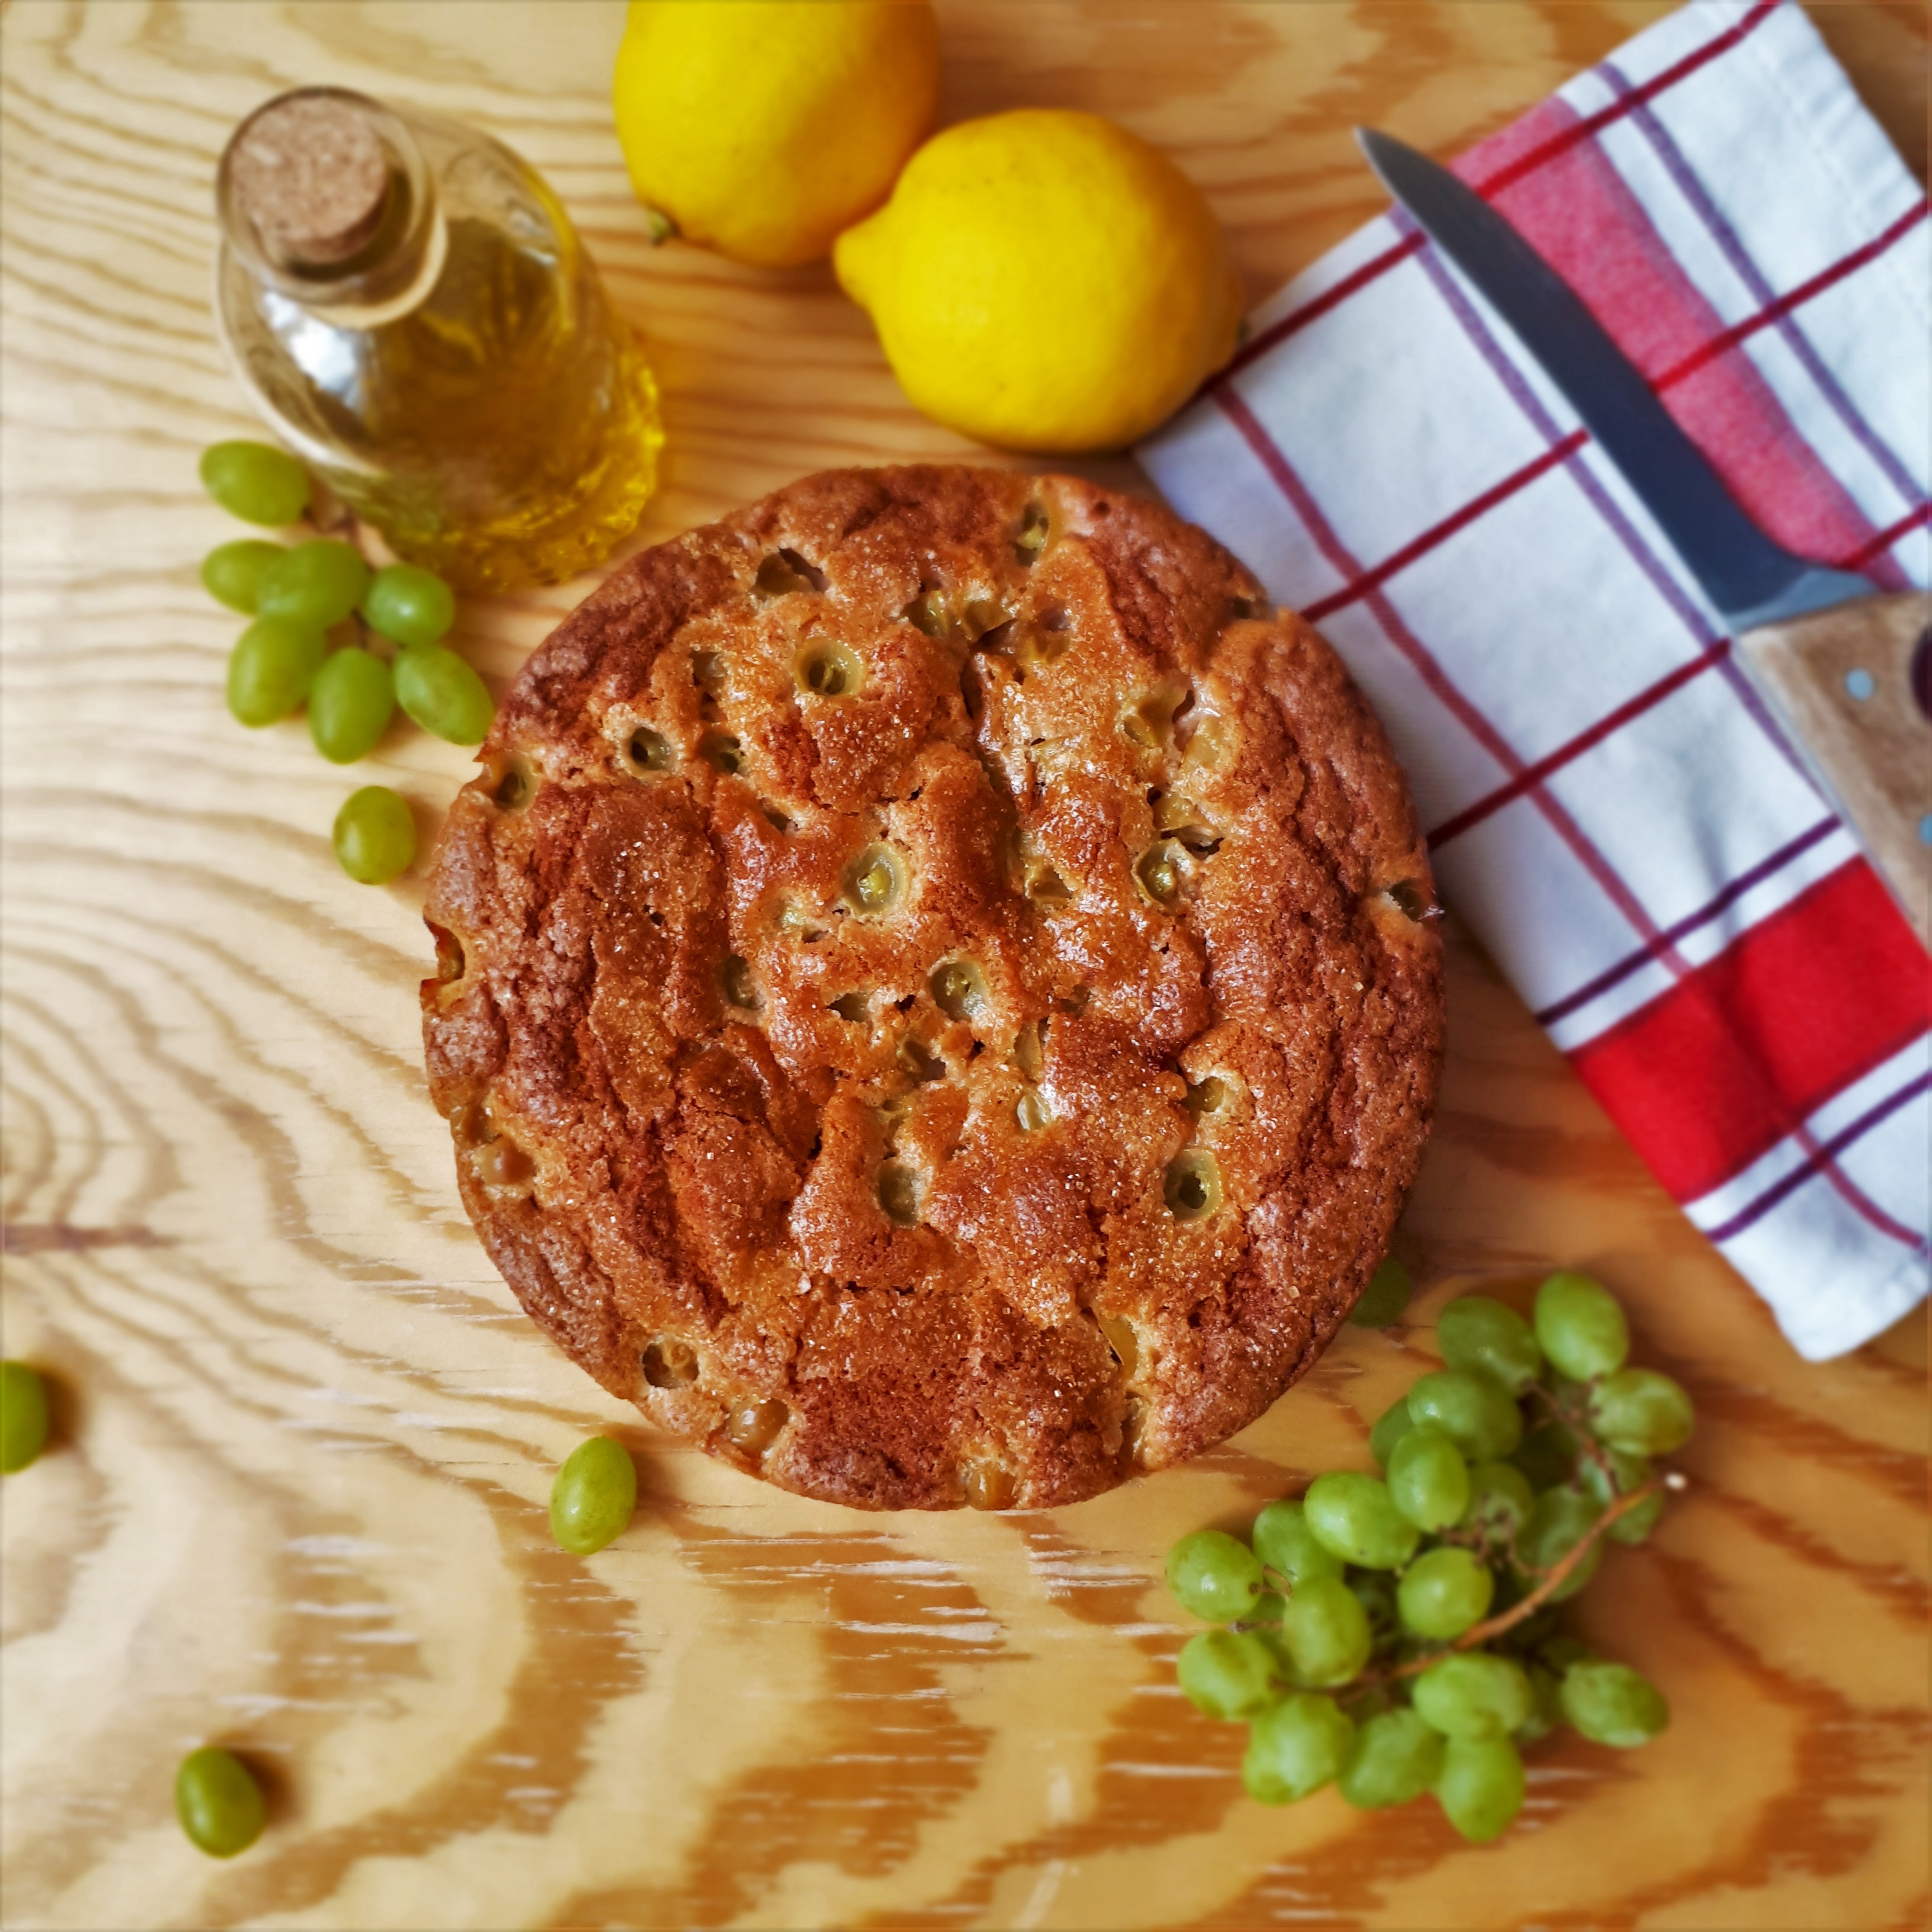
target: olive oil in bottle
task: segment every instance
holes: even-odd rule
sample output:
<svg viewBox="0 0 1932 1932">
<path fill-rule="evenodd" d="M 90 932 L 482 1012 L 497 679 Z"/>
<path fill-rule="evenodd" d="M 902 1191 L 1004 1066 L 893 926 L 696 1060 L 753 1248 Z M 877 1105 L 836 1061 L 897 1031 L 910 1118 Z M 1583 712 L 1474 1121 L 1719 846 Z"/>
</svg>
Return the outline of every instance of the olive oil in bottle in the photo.
<svg viewBox="0 0 1932 1932">
<path fill-rule="evenodd" d="M 561 206 L 536 172 L 500 142 L 429 116 L 400 113 L 349 90 L 316 87 L 272 100 L 237 129 L 221 159 L 216 193 L 223 235 L 214 305 L 224 346 L 257 408 L 286 441 L 400 555 L 474 591 L 556 581 L 598 562 L 633 529 L 654 486 L 662 434 L 654 380 L 628 327 L 609 306 L 596 270 Z"/>
</svg>

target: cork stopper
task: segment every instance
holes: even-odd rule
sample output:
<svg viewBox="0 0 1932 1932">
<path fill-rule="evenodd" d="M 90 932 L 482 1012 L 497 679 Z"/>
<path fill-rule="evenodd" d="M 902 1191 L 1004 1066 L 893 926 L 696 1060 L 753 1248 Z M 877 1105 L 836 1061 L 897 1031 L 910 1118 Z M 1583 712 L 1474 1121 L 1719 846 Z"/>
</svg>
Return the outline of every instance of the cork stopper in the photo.
<svg viewBox="0 0 1932 1932">
<path fill-rule="evenodd" d="M 291 93 L 271 102 L 254 116 L 236 136 L 228 157 L 228 178 L 235 205 L 272 257 L 290 266 L 330 267 L 352 257 L 374 236 L 386 209 L 391 176 L 391 162 L 370 122 L 354 98 L 332 92 Z"/>
</svg>

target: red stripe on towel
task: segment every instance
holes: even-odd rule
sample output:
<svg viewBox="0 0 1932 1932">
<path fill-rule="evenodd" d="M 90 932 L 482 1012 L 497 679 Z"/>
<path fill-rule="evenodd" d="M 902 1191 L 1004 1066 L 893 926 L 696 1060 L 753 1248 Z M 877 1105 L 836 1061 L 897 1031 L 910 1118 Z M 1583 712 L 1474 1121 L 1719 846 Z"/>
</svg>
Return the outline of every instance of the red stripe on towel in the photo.
<svg viewBox="0 0 1932 1932">
<path fill-rule="evenodd" d="M 1594 115 L 1578 118 L 1553 134 L 1538 124 L 1535 112 L 1463 155 L 1456 167 L 1486 196 L 1492 199 L 1568 152 L 1738 45 L 1772 15 L 1780 0 L 1760 0 L 1738 23 Z M 1498 155 L 1507 153 L 1513 157 L 1498 168 L 1489 166 Z M 1534 134 L 1534 140 L 1520 139 L 1527 130 Z"/>
<path fill-rule="evenodd" d="M 1779 0 L 1760 0 L 1740 22 L 1597 114 L 1564 128 L 1537 146 L 1520 150 L 1495 174 L 1476 183 L 1486 196 L 1499 193 L 1655 98 L 1736 46 L 1770 16 Z M 1210 385 L 1224 380 L 1418 250 L 1423 238 L 1413 233 L 1293 313 L 1276 320 L 1244 344 Z M 1458 170 L 1476 178 L 1467 164 L 1476 156 L 1493 157 L 1516 130 L 1514 128 L 1465 155 Z"/>
<path fill-rule="evenodd" d="M 1690 353 L 1654 376 L 1652 386 L 1659 392 L 1677 384 L 1724 352 L 1786 316 L 1884 253 L 1932 212 L 1932 205 L 1922 201 L 1877 236 L 1803 283 L 1780 296 L 1750 316 L 1708 338 Z"/>
<path fill-rule="evenodd" d="M 1570 286 L 1654 387 L 1675 375 L 1664 399 L 1672 415 L 1710 460 L 1754 520 L 1776 541 L 1802 556 L 1828 559 L 1859 550 L 1876 534 L 1873 523 L 1791 423 L 1776 393 L 1748 357 L 1722 356 L 1681 372 L 1726 326 L 1659 237 L 1642 204 L 1594 143 L 1580 143 L 1491 197 L 1507 218 Z M 1563 101 L 1552 98 L 1478 152 L 1486 157 L 1498 148 L 1546 146 L 1551 126 L 1586 126 Z"/>
<path fill-rule="evenodd" d="M 1743 934 L 1723 953 L 1682 977 L 1670 990 L 1570 1055 L 1580 1076 L 1676 1199 L 1693 1201 L 1748 1167 L 1829 1100 L 1922 1035 L 1932 1022 L 1932 964 L 1867 862 L 1853 860 Z"/>
</svg>

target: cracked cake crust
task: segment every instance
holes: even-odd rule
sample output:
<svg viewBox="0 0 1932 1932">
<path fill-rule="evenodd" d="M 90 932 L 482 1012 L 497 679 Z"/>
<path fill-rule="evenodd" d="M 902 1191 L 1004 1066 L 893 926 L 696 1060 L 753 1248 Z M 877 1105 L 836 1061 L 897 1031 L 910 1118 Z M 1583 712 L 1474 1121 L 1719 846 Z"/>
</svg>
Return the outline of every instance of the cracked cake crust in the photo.
<svg viewBox="0 0 1932 1932">
<path fill-rule="evenodd" d="M 1194 1454 L 1252 1421 L 1315 1360 L 1379 1262 L 1425 1141 L 1441 1051 L 1441 970 L 1430 874 L 1400 773 L 1377 722 L 1328 646 L 1205 535 L 1158 506 L 1066 478 L 934 466 L 822 473 L 633 559 L 555 632 L 518 679 L 436 845 L 426 902 L 440 965 L 422 991 L 430 1090 L 452 1126 L 462 1198 L 490 1255 L 531 1316 L 604 1387 L 670 1429 L 790 1490 L 862 1508 L 1040 1507 L 1072 1502 Z"/>
</svg>

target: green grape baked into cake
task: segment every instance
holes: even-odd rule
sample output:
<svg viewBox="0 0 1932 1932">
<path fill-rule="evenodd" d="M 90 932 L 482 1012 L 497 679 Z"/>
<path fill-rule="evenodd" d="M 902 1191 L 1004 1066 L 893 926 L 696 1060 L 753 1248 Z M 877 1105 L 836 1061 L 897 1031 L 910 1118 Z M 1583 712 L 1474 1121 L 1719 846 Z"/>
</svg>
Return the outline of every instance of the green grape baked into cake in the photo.
<svg viewBox="0 0 1932 1932">
<path fill-rule="evenodd" d="M 938 466 L 824 473 L 632 560 L 550 638 L 508 694 L 434 851 L 426 902 L 440 964 L 423 992 L 427 1065 L 470 1216 L 527 1312 L 608 1390 L 713 1453 L 792 1490 L 862 1508 L 1040 1507 L 1074 1501 L 1192 1454 L 1253 1420 L 1317 1358 L 1380 1262 L 1426 1136 L 1441 1046 L 1440 953 L 1430 874 L 1400 773 L 1377 723 L 1328 647 L 1216 544 L 1161 508 L 1069 478 Z"/>
<path fill-rule="evenodd" d="M 1648 1742 L 1670 1720 L 1662 1694 L 1630 1666 L 1595 1657 L 1564 1625 L 1562 1609 L 1595 1574 L 1606 1540 L 1630 1545 L 1649 1536 L 1680 1478 L 1649 1461 L 1683 1446 L 1694 1424 L 1689 1396 L 1668 1376 L 1627 1365 L 1628 1333 L 1618 1303 L 1592 1277 L 1567 1270 L 1545 1280 L 1529 1319 L 1488 1296 L 1463 1295 L 1443 1307 L 1437 1331 L 1445 1366 L 1423 1376 L 1376 1422 L 1370 1447 L 1384 1474 L 1334 1471 L 1260 1512 L 1247 1541 L 1211 1528 L 1186 1536 L 1168 1553 L 1167 1585 L 1184 1610 L 1220 1627 L 1189 1638 L 1177 1660 L 1180 1689 L 1204 1713 L 1250 1726 L 1243 1779 L 1250 1796 L 1272 1804 L 1298 1800 L 1332 1783 L 1350 1804 L 1378 1809 L 1432 1793 L 1456 1830 L 1474 1841 L 1498 1836 L 1522 1807 L 1527 1786 L 1520 1751 L 1565 1722 L 1591 1742 L 1625 1749 Z"/>
</svg>

